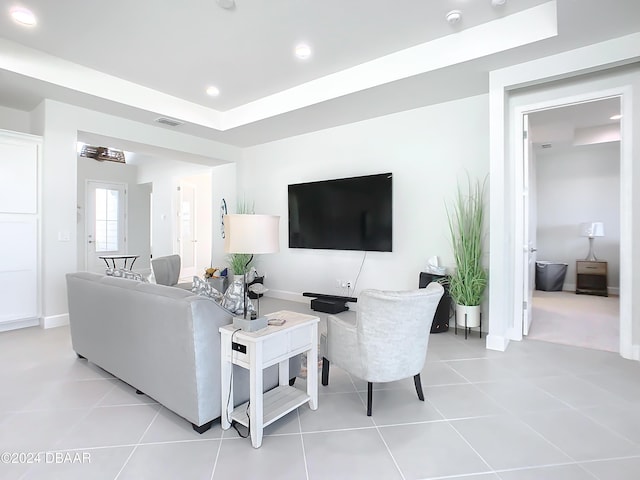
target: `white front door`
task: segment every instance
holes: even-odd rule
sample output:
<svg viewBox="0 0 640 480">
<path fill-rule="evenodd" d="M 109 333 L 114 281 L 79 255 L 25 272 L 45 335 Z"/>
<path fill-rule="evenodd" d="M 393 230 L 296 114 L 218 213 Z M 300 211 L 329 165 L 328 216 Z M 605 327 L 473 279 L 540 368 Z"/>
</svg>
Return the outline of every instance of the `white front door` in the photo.
<svg viewBox="0 0 640 480">
<path fill-rule="evenodd" d="M 87 181 L 86 222 L 85 226 L 87 246 L 87 270 L 96 272 L 103 273 L 107 266 L 104 260 L 98 257 L 105 255 L 121 255 L 127 253 L 126 238 L 126 185 L 122 184 Z M 122 266 L 122 261 L 115 261 L 118 268 Z"/>
<path fill-rule="evenodd" d="M 196 189 L 195 185 L 181 181 L 179 195 L 179 250 L 182 265 L 181 276 L 188 277 L 196 275 L 197 252 L 196 207 Z"/>
<path fill-rule="evenodd" d="M 533 167 L 533 162 L 532 143 L 529 137 L 529 122 L 528 115 L 524 114 L 523 119 L 523 219 L 523 226 L 524 230 L 523 235 L 523 252 L 524 256 L 523 263 L 526 266 L 523 270 L 523 329 L 522 334 L 527 336 L 532 322 L 532 306 L 533 292 L 535 284 L 536 236 L 535 170 Z"/>
</svg>

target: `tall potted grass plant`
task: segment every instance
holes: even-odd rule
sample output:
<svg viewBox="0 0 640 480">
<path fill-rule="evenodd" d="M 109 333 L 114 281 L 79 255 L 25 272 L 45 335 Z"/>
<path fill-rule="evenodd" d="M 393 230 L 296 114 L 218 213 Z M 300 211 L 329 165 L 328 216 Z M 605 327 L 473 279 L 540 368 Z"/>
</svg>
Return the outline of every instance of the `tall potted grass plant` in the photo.
<svg viewBox="0 0 640 480">
<path fill-rule="evenodd" d="M 473 182 L 468 179 L 466 192 L 459 185 L 455 200 L 451 208 L 447 207 L 448 221 L 456 267 L 449 280 L 449 289 L 450 295 L 456 305 L 456 318 L 459 326 L 476 327 L 480 325 L 480 306 L 487 283 L 487 273 L 482 263 L 484 234 L 484 200 L 486 180 L 482 183 L 477 180 Z"/>
</svg>

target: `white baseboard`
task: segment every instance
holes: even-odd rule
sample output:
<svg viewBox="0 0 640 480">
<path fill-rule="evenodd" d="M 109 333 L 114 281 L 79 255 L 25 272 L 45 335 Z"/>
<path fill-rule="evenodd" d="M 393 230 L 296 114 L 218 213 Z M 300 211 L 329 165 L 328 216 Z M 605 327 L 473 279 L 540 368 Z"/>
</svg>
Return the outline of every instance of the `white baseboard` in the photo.
<svg viewBox="0 0 640 480">
<path fill-rule="evenodd" d="M 502 351 L 502 352 L 506 351 L 509 344 L 509 338 L 490 334 L 486 336 L 486 348 L 490 350 Z"/>
<path fill-rule="evenodd" d="M 0 332 L 8 331 L 23 328 L 37 326 L 41 323 L 38 318 L 33 318 L 31 319 L 25 319 L 27 320 L 22 319 L 18 320 L 6 321 L 0 323 Z"/>
<path fill-rule="evenodd" d="M 58 327 L 68 325 L 69 323 L 69 317 L 68 313 L 64 314 L 56 315 L 44 317 L 43 316 L 40 326 L 45 329 Z"/>
<path fill-rule="evenodd" d="M 310 298 L 304 296 L 298 293 L 286 291 L 277 290 L 269 289 L 269 291 L 265 293 L 266 298 L 267 297 L 275 298 L 283 300 L 292 301 L 300 303 L 304 303 L 310 301 Z"/>
</svg>

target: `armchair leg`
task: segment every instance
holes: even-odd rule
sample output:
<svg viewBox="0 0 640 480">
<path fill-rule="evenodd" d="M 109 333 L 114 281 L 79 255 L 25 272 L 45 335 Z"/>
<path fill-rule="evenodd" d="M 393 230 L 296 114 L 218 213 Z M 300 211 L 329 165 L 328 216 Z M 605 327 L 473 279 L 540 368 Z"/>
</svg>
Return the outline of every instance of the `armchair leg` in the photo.
<svg viewBox="0 0 640 480">
<path fill-rule="evenodd" d="M 371 416 L 372 414 L 372 405 L 373 387 L 373 383 L 368 381 L 367 407 L 367 416 Z"/>
<path fill-rule="evenodd" d="M 416 374 L 414 377 L 414 382 L 416 390 L 418 397 L 421 401 L 424 401 L 424 396 L 421 383 L 420 374 Z"/>
<path fill-rule="evenodd" d="M 323 386 L 327 386 L 328 385 L 329 377 L 329 372 L 330 362 L 324 357 L 323 356 L 322 363 L 322 375 L 321 382 Z"/>
</svg>

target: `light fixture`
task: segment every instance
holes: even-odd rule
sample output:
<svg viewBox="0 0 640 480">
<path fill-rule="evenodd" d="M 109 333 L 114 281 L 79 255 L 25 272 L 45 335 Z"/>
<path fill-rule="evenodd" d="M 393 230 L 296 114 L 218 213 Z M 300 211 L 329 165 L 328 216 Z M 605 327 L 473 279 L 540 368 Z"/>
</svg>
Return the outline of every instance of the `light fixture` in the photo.
<svg viewBox="0 0 640 480">
<path fill-rule="evenodd" d="M 308 59 L 311 55 L 311 49 L 309 45 L 305 44 L 299 44 L 295 47 L 294 52 L 296 57 L 303 60 Z"/>
<path fill-rule="evenodd" d="M 220 90 L 216 87 L 214 86 L 210 86 L 206 89 L 206 93 L 210 96 L 216 97 L 220 94 Z"/>
<path fill-rule="evenodd" d="M 601 222 L 587 222 L 580 225 L 581 229 L 581 236 L 589 238 L 589 251 L 588 255 L 585 259 L 585 261 L 598 261 L 594 253 L 593 244 L 595 237 L 604 237 L 604 224 Z"/>
<path fill-rule="evenodd" d="M 495 7 L 503 6 L 506 2 L 506 0 L 491 0 L 491 5 Z"/>
<path fill-rule="evenodd" d="M 243 286 L 243 318 L 236 317 L 233 322 L 234 328 L 240 328 L 246 331 L 255 331 L 267 326 L 267 318 L 263 317 L 253 320 L 247 320 L 247 284 L 246 269 L 255 254 L 279 253 L 279 216 L 250 214 L 232 214 L 224 216 L 225 232 L 225 253 L 251 254 L 251 256 L 245 267 Z"/>
<path fill-rule="evenodd" d="M 617 114 L 612 116 L 611 115 L 610 120 L 619 120 L 623 117 L 622 116 L 621 114 Z"/>
<path fill-rule="evenodd" d="M 18 6 L 11 8 L 10 13 L 14 21 L 23 25 L 28 26 L 35 26 L 37 23 L 37 19 L 32 11 L 23 7 Z"/>
<path fill-rule="evenodd" d="M 462 16 L 462 12 L 459 10 L 453 10 L 449 12 L 448 12 L 445 17 L 448 23 L 452 25 L 456 24 L 460 21 Z"/>
</svg>

